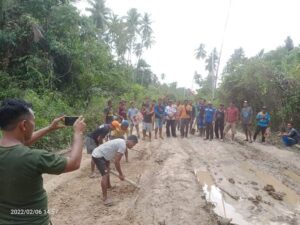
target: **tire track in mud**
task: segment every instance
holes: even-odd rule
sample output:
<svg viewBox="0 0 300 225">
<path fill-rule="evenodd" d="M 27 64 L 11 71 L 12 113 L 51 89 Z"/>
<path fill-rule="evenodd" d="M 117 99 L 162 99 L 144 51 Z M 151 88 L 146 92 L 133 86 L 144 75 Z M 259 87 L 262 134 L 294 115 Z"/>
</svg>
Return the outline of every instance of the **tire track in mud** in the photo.
<svg viewBox="0 0 300 225">
<path fill-rule="evenodd" d="M 156 164 L 155 168 L 151 168 L 144 173 L 141 179 L 142 188 L 140 192 L 137 200 L 133 209 L 128 212 L 128 217 L 135 218 L 133 224 L 171 224 L 199 224 L 208 225 L 217 223 L 213 215 L 208 213 L 204 210 L 205 202 L 201 198 L 202 192 L 198 185 L 194 176 L 190 162 L 191 158 L 187 153 L 178 147 L 178 139 L 169 138 L 163 141 L 159 140 L 160 146 L 151 156 L 152 164 Z"/>
<path fill-rule="evenodd" d="M 210 142 L 192 135 L 188 139 L 168 138 L 164 140 L 142 141 L 134 148 L 138 151 L 129 151 L 130 163 L 121 162 L 126 177 L 138 182 L 142 188 L 138 190 L 112 176 L 112 184 L 116 187 L 109 192 L 115 202 L 113 207 L 104 207 L 101 200 L 100 176 L 95 179 L 88 178 L 89 170 L 89 156 L 84 156 L 82 167 L 79 172 L 73 174 L 63 174 L 70 177 L 58 177 L 59 182 L 54 178 L 46 178 L 45 187 L 49 189 L 49 209 L 55 209 L 56 214 L 52 215 L 53 224 L 84 224 L 125 225 L 130 224 L 153 225 L 161 224 L 168 225 L 185 224 L 210 225 L 217 224 L 217 218 L 203 198 L 204 193 L 195 176 L 194 168 L 206 169 L 210 174 L 214 183 L 230 194 L 240 196 L 242 200 L 236 201 L 226 194 L 222 195 L 226 202 L 236 207 L 251 224 L 268 224 L 271 220 L 276 224 L 297 224 L 299 220 L 299 213 L 284 201 L 280 202 L 273 200 L 263 189 L 265 184 L 264 175 L 273 177 L 297 193 L 299 189 L 299 181 L 297 184 L 299 169 L 295 162 L 299 156 L 294 157 L 289 165 L 289 158 L 294 154 L 276 151 L 272 148 L 263 148 L 257 142 L 253 146 L 225 143 L 214 140 Z M 261 202 L 257 205 L 247 199 L 251 197 L 255 198 L 257 194 L 261 196 L 263 201 L 272 203 L 272 206 Z M 230 183 L 228 178 L 234 178 L 235 184 Z M 260 170 L 263 174 L 260 178 L 258 175 Z"/>
<path fill-rule="evenodd" d="M 298 179 L 297 174 L 293 172 L 289 173 L 294 178 L 291 185 L 285 185 L 284 178 L 287 177 L 280 169 L 289 165 L 284 160 L 280 161 L 273 152 L 273 156 L 268 155 L 269 152 L 262 151 L 253 147 L 245 146 L 237 144 L 231 144 L 220 142 L 215 140 L 211 142 L 205 141 L 198 137 L 194 137 L 190 140 L 180 146 L 189 152 L 199 159 L 193 159 L 194 163 L 202 162 L 201 166 L 205 165 L 207 170 L 210 172 L 215 184 L 233 195 L 244 198 L 238 202 L 231 199 L 228 195 L 224 195 L 225 200 L 234 205 L 241 211 L 245 218 L 253 224 L 270 224 L 271 219 L 274 224 L 282 224 L 283 220 L 287 224 L 295 224 L 299 223 L 299 195 L 296 194 L 300 184 L 294 181 Z M 277 188 L 286 192 L 287 195 L 282 203 L 273 199 L 262 189 L 269 181 Z M 261 200 L 260 204 L 253 205 L 249 198 L 255 199 L 257 195 Z M 235 184 L 228 182 L 229 178 L 234 178 Z M 255 160 L 248 159 L 255 155 Z M 292 198 L 298 198 L 297 203 Z M 271 203 L 271 206 L 263 203 Z M 294 167 L 297 172 L 297 167 Z"/>
</svg>

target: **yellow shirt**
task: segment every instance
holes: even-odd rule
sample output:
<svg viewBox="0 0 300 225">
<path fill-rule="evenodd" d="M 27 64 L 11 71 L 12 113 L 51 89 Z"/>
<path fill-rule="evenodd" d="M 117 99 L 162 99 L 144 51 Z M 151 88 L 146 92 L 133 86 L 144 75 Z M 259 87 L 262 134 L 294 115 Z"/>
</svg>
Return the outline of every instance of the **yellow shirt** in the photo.
<svg viewBox="0 0 300 225">
<path fill-rule="evenodd" d="M 121 124 L 119 124 L 114 131 L 113 129 L 112 132 L 111 136 L 115 138 L 124 137 L 125 134 L 128 135 L 128 129 L 125 130 L 121 129 Z"/>
</svg>

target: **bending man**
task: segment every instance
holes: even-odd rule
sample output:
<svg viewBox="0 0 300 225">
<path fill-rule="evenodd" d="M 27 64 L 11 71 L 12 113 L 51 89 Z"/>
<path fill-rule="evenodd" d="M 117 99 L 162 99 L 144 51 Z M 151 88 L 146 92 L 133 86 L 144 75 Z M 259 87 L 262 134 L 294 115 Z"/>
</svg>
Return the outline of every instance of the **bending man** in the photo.
<svg viewBox="0 0 300 225">
<path fill-rule="evenodd" d="M 127 148 L 131 149 L 133 147 L 138 143 L 138 138 L 134 135 L 130 135 L 127 140 L 121 139 L 117 139 L 111 140 L 101 145 L 93 150 L 92 156 L 95 163 L 102 176 L 101 182 L 101 186 L 102 190 L 104 204 L 110 206 L 112 203 L 111 199 L 108 198 L 107 193 L 107 189 L 112 187 L 111 186 L 109 173 L 110 167 L 110 161 L 114 159 L 115 167 L 119 175 L 119 180 L 124 180 L 124 175 L 121 169 L 120 163 L 122 156 L 126 153 Z"/>
</svg>

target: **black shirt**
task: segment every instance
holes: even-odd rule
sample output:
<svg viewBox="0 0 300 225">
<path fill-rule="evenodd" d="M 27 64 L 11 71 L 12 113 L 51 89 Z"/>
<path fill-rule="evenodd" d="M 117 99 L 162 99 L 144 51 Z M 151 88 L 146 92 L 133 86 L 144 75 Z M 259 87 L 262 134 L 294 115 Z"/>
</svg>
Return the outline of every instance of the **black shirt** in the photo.
<svg viewBox="0 0 300 225">
<path fill-rule="evenodd" d="M 225 110 L 221 111 L 219 108 L 216 112 L 216 121 L 224 122 L 225 116 Z"/>
<path fill-rule="evenodd" d="M 289 130 L 288 137 L 289 137 L 293 139 L 298 143 L 299 139 L 300 139 L 300 135 L 298 131 L 294 128 L 292 128 Z"/>
<path fill-rule="evenodd" d="M 110 131 L 110 125 L 108 124 L 104 124 L 100 126 L 95 130 L 89 134 L 87 135 L 90 137 L 97 143 L 98 143 L 97 137 L 98 138 L 100 135 L 103 139 Z"/>
</svg>

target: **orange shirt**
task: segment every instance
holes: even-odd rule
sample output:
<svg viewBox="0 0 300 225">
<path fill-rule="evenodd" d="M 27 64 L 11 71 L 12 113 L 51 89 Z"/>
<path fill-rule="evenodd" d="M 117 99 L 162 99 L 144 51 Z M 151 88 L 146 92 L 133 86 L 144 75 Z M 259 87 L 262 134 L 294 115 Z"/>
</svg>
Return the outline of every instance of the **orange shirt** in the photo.
<svg viewBox="0 0 300 225">
<path fill-rule="evenodd" d="M 190 105 L 184 106 L 186 105 L 180 105 L 179 108 L 179 115 L 180 119 L 187 119 L 191 118 L 190 115 L 191 111 L 192 113 L 192 107 Z"/>
<path fill-rule="evenodd" d="M 112 136 L 116 138 L 123 137 L 125 134 L 128 135 L 128 129 L 124 130 L 121 128 L 121 124 L 120 123 L 116 124 L 118 123 L 115 123 L 116 127 L 115 126 L 115 130 L 112 130 L 111 135 Z"/>
</svg>

